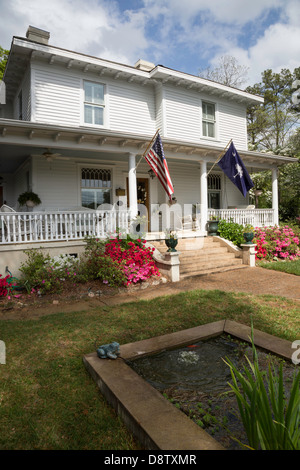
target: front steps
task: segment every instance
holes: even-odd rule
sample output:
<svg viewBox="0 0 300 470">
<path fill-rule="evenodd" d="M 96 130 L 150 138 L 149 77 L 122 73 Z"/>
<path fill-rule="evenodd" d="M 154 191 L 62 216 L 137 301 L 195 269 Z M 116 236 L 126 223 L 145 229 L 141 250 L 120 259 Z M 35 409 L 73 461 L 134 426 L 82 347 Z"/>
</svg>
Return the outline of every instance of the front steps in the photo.
<svg viewBox="0 0 300 470">
<path fill-rule="evenodd" d="M 231 250 L 216 237 L 197 237 L 199 238 L 187 239 L 179 239 L 176 249 L 179 253 L 180 267 L 180 279 L 186 278 L 203 274 L 207 274 L 226 271 L 234 269 L 239 269 L 247 267 L 243 263 L 238 251 Z M 163 254 L 168 250 L 163 240 L 158 241 L 152 241 L 151 244 Z"/>
</svg>

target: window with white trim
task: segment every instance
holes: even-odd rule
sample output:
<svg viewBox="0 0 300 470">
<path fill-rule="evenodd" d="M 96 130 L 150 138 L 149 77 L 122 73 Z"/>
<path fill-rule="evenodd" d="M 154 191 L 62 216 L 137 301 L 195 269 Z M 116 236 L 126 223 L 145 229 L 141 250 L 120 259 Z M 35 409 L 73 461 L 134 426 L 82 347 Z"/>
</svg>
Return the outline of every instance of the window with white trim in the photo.
<svg viewBox="0 0 300 470">
<path fill-rule="evenodd" d="M 104 125 L 104 117 L 105 101 L 104 96 L 105 92 L 105 88 L 103 84 L 85 81 L 84 84 L 84 123 L 94 125 Z"/>
<path fill-rule="evenodd" d="M 92 209 L 97 209 L 98 206 L 102 204 L 111 204 L 111 169 L 85 168 L 81 168 L 81 202 L 82 206 Z"/>
<path fill-rule="evenodd" d="M 216 134 L 216 119 L 215 104 L 207 102 L 202 102 L 202 133 L 204 137 L 206 137 L 215 138 Z"/>
<path fill-rule="evenodd" d="M 216 209 L 220 209 L 221 205 L 221 176 L 222 175 L 218 174 L 210 173 L 207 178 L 208 200 L 208 208 Z"/>
</svg>

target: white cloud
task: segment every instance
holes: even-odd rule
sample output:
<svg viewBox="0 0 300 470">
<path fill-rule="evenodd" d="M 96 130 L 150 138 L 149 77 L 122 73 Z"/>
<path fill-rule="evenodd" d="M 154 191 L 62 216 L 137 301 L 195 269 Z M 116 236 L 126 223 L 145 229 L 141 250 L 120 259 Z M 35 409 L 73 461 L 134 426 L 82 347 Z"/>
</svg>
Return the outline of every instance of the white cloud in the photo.
<svg viewBox="0 0 300 470">
<path fill-rule="evenodd" d="M 50 44 L 84 53 L 127 63 L 138 59 L 141 51 L 148 47 L 149 41 L 145 39 L 144 28 L 145 22 L 143 12 L 129 12 L 121 15 L 117 2 L 106 0 L 99 1 L 95 0 L 26 0 L 26 10 L 23 0 L 15 0 L 9 3 L 0 0 L 0 9 L 6 18 L 10 18 L 9 27 L 1 31 L 0 44 L 9 49 L 12 35 L 25 37 L 28 26 L 32 25 L 50 32 Z"/>
<path fill-rule="evenodd" d="M 300 8 L 298 0 L 253 0 L 249 1 L 233 0 L 184 0 L 145 0 L 138 2 L 125 2 L 120 0 L 26 0 L 26 9 L 23 0 L 15 0 L 11 2 L 0 0 L 1 24 L 0 45 L 8 49 L 13 35 L 24 37 L 29 24 L 50 31 L 50 43 L 60 47 L 132 65 L 140 58 L 148 60 L 191 73 L 197 74 L 199 69 L 214 63 L 221 55 L 234 55 L 242 65 L 251 67 L 249 85 L 260 81 L 261 74 L 267 67 L 277 71 L 284 67 L 292 69 L 299 65 Z M 130 4 L 139 6 L 131 9 Z"/>
<path fill-rule="evenodd" d="M 300 26 L 289 25 L 285 24 L 276 24 L 269 27 L 262 38 L 249 50 L 249 60 L 252 67 L 252 78 L 256 77 L 259 71 L 261 72 L 267 69 L 271 69 L 275 72 L 280 72 L 281 69 L 286 68 L 290 69 L 292 71 L 300 65 L 300 43 L 299 39 L 300 35 Z"/>
</svg>

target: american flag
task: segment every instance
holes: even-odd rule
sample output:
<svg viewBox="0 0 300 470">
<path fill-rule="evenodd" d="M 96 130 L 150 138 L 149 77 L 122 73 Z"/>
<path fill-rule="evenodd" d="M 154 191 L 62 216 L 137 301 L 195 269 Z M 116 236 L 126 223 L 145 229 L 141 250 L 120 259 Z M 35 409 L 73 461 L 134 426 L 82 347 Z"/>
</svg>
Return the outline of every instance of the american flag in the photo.
<svg viewBox="0 0 300 470">
<path fill-rule="evenodd" d="M 154 142 L 145 157 L 146 160 L 156 175 L 171 200 L 171 196 L 174 192 L 173 185 L 170 176 L 166 159 L 164 153 L 161 139 L 158 133 L 157 136 L 154 141 Z"/>
</svg>

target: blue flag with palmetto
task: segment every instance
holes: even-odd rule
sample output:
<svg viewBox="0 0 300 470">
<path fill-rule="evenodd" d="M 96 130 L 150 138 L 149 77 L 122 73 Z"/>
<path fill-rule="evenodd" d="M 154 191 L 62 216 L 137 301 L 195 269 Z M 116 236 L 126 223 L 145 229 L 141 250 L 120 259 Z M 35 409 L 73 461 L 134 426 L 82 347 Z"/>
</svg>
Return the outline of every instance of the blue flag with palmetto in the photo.
<svg viewBox="0 0 300 470">
<path fill-rule="evenodd" d="M 254 185 L 232 141 L 230 146 L 224 155 L 218 163 L 219 166 L 223 171 L 226 175 L 241 192 L 245 198 L 247 193 Z"/>
</svg>

